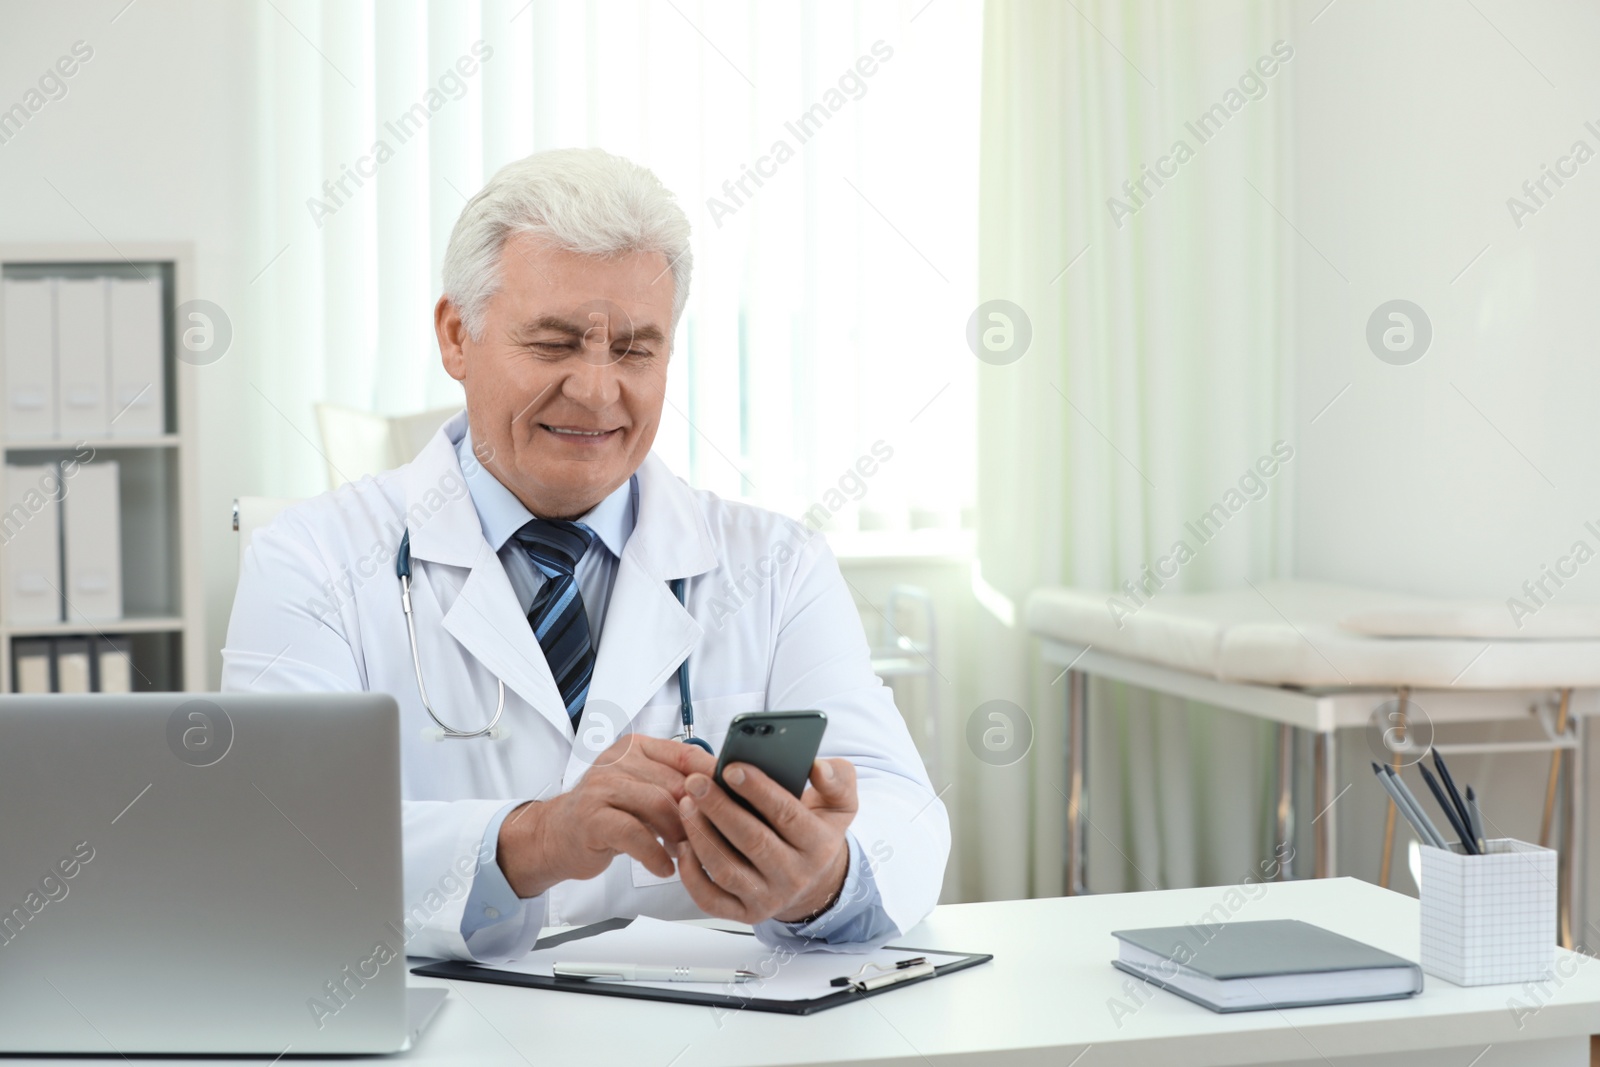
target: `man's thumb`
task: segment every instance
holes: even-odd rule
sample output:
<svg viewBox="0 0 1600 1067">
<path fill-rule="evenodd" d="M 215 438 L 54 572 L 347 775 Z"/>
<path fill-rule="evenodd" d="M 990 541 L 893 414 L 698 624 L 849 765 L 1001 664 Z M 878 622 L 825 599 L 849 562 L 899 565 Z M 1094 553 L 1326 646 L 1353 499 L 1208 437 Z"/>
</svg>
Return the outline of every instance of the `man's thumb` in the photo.
<svg viewBox="0 0 1600 1067">
<path fill-rule="evenodd" d="M 854 795 L 855 773 L 853 765 L 847 760 L 837 759 L 820 759 L 815 762 L 811 781 L 824 800 L 830 804 L 847 801 Z"/>
</svg>

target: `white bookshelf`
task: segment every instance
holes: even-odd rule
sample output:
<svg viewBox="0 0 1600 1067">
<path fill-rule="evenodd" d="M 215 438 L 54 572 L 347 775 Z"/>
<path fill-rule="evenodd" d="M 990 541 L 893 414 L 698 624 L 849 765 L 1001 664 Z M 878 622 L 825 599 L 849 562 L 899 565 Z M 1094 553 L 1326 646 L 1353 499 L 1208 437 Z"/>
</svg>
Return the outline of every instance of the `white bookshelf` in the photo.
<svg viewBox="0 0 1600 1067">
<path fill-rule="evenodd" d="M 151 436 L 10 440 L 6 428 L 5 360 L 0 357 L 0 442 L 8 464 L 37 464 L 70 457 L 82 444 L 94 448 L 96 458 L 118 461 L 124 618 L 118 620 L 13 624 L 4 614 L 9 568 L 0 567 L 0 689 L 14 691 L 12 648 L 17 639 L 79 637 L 125 639 L 132 653 L 134 689 L 205 690 L 206 684 L 204 602 L 198 532 L 197 419 L 197 375 L 205 370 L 177 358 L 176 307 L 193 298 L 193 246 L 181 243 L 129 243 L 118 245 L 0 244 L 0 277 L 131 277 L 158 275 L 164 279 L 162 364 L 164 373 L 166 433 Z M 0 319 L 0 344 L 4 344 L 4 322 Z"/>
</svg>

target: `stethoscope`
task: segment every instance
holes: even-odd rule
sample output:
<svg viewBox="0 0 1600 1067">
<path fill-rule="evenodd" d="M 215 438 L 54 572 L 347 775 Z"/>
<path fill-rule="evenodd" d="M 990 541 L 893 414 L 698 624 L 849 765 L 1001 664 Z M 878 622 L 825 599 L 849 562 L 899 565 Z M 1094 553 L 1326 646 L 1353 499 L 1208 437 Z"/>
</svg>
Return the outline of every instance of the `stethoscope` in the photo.
<svg viewBox="0 0 1600 1067">
<path fill-rule="evenodd" d="M 396 556 L 396 574 L 401 586 L 403 608 L 418 692 L 423 707 L 439 729 L 428 734 L 433 740 L 470 739 L 481 737 L 498 740 L 509 736 L 509 728 L 499 726 L 505 707 L 505 686 L 503 680 L 497 679 L 498 692 L 496 709 L 487 724 L 476 730 L 461 730 L 445 722 L 431 705 L 427 695 L 420 662 L 410 590 L 411 574 L 411 559 L 408 529 L 403 534 Z M 674 739 L 701 749 L 709 754 L 715 754 L 709 742 L 694 734 L 694 711 L 690 693 L 688 660 L 687 655 L 677 670 L 680 699 L 680 717 L 683 729 Z M 685 578 L 676 578 L 669 582 L 672 593 L 681 605 L 686 607 Z"/>
</svg>

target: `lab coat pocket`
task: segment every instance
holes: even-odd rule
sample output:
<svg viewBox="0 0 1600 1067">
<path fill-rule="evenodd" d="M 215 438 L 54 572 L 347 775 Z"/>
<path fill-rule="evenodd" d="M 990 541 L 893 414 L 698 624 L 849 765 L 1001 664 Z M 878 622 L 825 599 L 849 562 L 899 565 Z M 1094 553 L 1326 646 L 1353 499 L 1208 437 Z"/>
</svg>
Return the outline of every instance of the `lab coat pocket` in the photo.
<svg viewBox="0 0 1600 1067">
<path fill-rule="evenodd" d="M 714 751 L 719 750 L 732 719 L 740 713 L 765 710 L 765 692 L 757 691 L 714 697 L 694 697 L 693 702 L 696 736 L 709 741 Z M 653 704 L 642 709 L 628 726 L 628 732 L 663 738 L 677 737 L 682 734 L 681 708 L 674 689 L 672 703 Z"/>
<path fill-rule="evenodd" d="M 696 733 L 710 742 L 714 750 L 719 753 L 733 718 L 739 714 L 766 710 L 766 695 L 764 690 L 716 697 L 694 699 L 696 728 Z"/>
</svg>

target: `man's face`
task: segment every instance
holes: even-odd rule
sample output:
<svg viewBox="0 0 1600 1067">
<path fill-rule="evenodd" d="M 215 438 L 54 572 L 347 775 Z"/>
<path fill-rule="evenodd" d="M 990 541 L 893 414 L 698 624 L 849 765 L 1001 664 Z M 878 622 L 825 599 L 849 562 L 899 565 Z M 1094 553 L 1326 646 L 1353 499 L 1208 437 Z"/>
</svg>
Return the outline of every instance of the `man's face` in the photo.
<svg viewBox="0 0 1600 1067">
<path fill-rule="evenodd" d="M 630 478 L 649 452 L 659 424 L 666 383 L 674 284 L 665 255 L 639 252 L 604 258 L 561 251 L 529 235 L 516 235 L 506 243 L 500 260 L 501 287 L 488 303 L 482 337 L 474 341 L 453 305 L 442 298 L 436 309 L 436 329 L 446 371 L 464 384 L 470 426 L 479 458 L 537 517 L 577 518 Z"/>
</svg>

